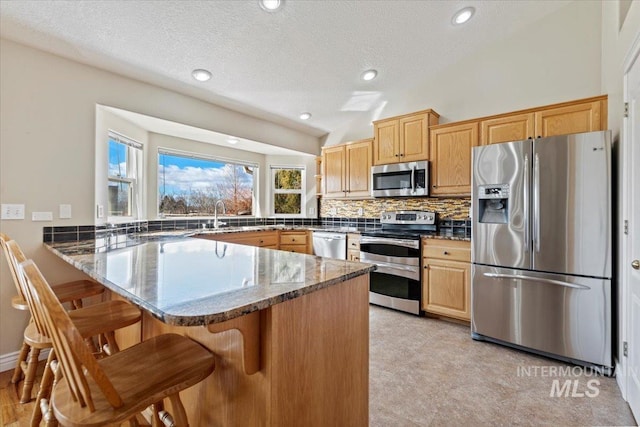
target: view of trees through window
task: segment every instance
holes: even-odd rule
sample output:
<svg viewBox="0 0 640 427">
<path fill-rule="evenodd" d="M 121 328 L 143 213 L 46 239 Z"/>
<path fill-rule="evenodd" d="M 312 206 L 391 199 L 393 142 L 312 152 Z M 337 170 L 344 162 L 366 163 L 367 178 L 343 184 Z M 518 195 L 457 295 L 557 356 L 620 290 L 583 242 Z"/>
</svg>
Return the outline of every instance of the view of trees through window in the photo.
<svg viewBox="0 0 640 427">
<path fill-rule="evenodd" d="M 108 202 L 107 207 L 109 216 L 132 216 L 136 207 L 135 198 L 138 194 L 136 186 L 138 181 L 137 171 L 138 169 L 137 165 L 138 159 L 141 154 L 142 144 L 129 138 L 111 131 L 109 131 L 108 146 Z"/>
<path fill-rule="evenodd" d="M 274 214 L 302 214 L 303 169 L 297 168 L 272 168 L 273 184 L 274 210 Z"/>
<path fill-rule="evenodd" d="M 224 203 L 226 215 L 253 215 L 254 175 L 257 171 L 257 167 L 223 162 L 209 159 L 192 157 L 160 152 L 158 168 L 159 213 L 166 216 L 213 216 L 215 209 L 215 204 L 220 200 Z M 218 215 L 223 214 L 222 209 L 219 205 Z"/>
</svg>

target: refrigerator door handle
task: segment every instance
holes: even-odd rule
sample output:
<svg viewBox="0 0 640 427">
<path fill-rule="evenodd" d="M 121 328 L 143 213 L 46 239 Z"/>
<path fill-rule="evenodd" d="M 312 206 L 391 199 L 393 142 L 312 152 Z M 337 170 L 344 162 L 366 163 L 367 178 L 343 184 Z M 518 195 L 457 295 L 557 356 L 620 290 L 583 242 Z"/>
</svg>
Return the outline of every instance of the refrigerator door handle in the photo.
<svg viewBox="0 0 640 427">
<path fill-rule="evenodd" d="M 530 217 L 529 208 L 530 210 L 529 201 L 529 187 L 530 183 L 529 170 L 529 156 L 525 154 L 524 159 L 524 186 L 523 184 L 524 192 L 524 211 L 525 233 L 525 239 L 526 243 L 524 247 L 525 254 L 529 252 L 531 244 L 530 231 Z"/>
<path fill-rule="evenodd" d="M 493 278 L 504 279 L 515 279 L 533 281 L 541 282 L 545 283 L 558 285 L 580 290 L 590 290 L 591 288 L 585 285 L 571 283 L 563 281 L 536 277 L 517 274 L 511 274 L 489 273 L 482 274 L 487 277 Z"/>
<path fill-rule="evenodd" d="M 534 231 L 535 251 L 538 252 L 540 251 L 540 174 L 539 157 L 536 153 L 533 167 L 534 171 L 534 187 L 533 191 L 534 205 Z"/>
</svg>

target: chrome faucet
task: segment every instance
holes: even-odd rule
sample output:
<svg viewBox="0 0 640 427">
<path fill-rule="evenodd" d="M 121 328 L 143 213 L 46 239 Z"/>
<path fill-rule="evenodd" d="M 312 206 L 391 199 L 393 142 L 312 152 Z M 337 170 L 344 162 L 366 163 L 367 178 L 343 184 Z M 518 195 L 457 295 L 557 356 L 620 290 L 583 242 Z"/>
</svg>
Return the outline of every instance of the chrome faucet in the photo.
<svg viewBox="0 0 640 427">
<path fill-rule="evenodd" d="M 223 214 L 226 214 L 226 208 L 222 200 L 220 199 L 218 200 L 217 200 L 214 206 L 214 227 L 215 229 L 219 228 L 220 225 L 226 225 L 226 223 L 224 222 L 218 222 L 218 216 L 217 218 L 218 212 L 218 204 L 221 204 L 223 212 Z"/>
</svg>

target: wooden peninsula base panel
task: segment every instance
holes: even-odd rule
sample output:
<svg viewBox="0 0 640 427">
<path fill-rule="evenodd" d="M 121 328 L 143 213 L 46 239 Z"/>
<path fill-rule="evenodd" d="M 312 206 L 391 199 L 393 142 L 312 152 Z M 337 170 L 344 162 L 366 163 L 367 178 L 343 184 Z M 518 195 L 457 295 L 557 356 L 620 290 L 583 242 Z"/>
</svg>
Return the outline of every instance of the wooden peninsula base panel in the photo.
<svg viewBox="0 0 640 427">
<path fill-rule="evenodd" d="M 209 349 L 216 357 L 215 371 L 202 382 L 182 392 L 181 395 L 191 426 L 293 426 L 368 426 L 369 308 L 368 299 L 369 275 L 361 275 L 343 282 L 272 306 L 255 313 L 212 325 L 224 332 L 212 333 L 207 326 L 174 326 L 162 322 L 145 313 L 142 326 L 143 339 L 169 332 L 185 335 Z M 243 354 L 250 358 L 252 345 L 258 352 L 259 372 L 247 376 Z M 250 330 L 257 325 L 260 331 L 252 338 L 247 336 L 248 353 L 243 346 L 243 336 L 238 329 Z"/>
</svg>

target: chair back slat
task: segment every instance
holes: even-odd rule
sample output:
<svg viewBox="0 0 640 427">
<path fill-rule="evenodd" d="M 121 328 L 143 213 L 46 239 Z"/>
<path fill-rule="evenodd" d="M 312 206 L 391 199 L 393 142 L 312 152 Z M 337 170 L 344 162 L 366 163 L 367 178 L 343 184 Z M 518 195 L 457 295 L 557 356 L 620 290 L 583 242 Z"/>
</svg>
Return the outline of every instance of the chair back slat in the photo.
<svg viewBox="0 0 640 427">
<path fill-rule="evenodd" d="M 83 368 L 93 379 L 112 407 L 117 408 L 124 404 L 119 394 L 100 366 L 70 318 L 67 312 L 59 301 L 35 264 L 31 259 L 20 264 L 20 268 L 24 275 L 37 310 L 41 312 L 68 384 L 73 395 L 75 395 L 82 406 L 88 406 L 91 411 L 95 411 L 90 389 Z"/>
<path fill-rule="evenodd" d="M 5 254 L 5 257 L 9 266 L 9 270 L 11 274 L 15 286 L 18 294 L 22 300 L 26 300 L 26 296 L 20 284 L 18 277 L 17 265 L 13 263 L 10 253 L 7 247 L 7 243 L 13 240 L 3 233 L 0 233 L 0 246 Z"/>
<path fill-rule="evenodd" d="M 38 333 L 45 337 L 49 337 L 44 321 L 40 314 L 34 310 L 33 301 L 29 291 L 27 283 L 25 278 L 18 266 L 23 262 L 26 261 L 26 257 L 15 240 L 10 240 L 5 242 L 5 246 L 8 263 L 12 266 L 16 273 L 15 276 L 15 280 L 22 291 L 22 297 L 26 300 Z"/>
</svg>

